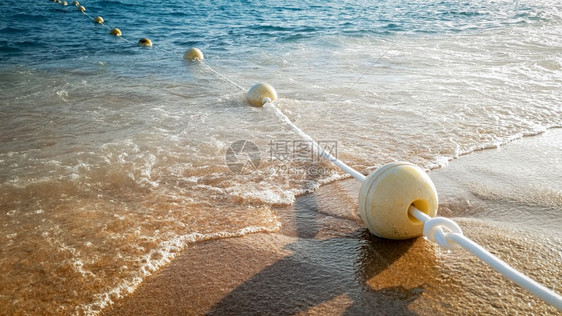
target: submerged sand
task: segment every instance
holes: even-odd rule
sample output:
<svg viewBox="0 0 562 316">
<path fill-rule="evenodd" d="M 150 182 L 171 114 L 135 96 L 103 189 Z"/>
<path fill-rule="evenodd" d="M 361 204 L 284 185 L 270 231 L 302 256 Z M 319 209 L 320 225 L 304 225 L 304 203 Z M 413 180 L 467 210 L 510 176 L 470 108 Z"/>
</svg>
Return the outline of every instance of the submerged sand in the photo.
<svg viewBox="0 0 562 316">
<path fill-rule="evenodd" d="M 505 278 L 462 249 L 447 251 L 422 238 L 403 241 L 384 240 L 370 235 L 358 216 L 357 196 L 360 185 L 351 179 L 322 186 L 317 192 L 299 198 L 293 207 L 275 209 L 283 224 L 280 232 L 207 241 L 191 245 L 167 267 L 150 277 L 132 294 L 102 312 L 108 315 L 282 314 L 331 315 L 350 314 L 383 315 L 410 314 L 431 315 L 435 314 L 464 315 L 487 314 L 559 314 L 556 310 Z M 440 194 L 439 215 L 454 218 L 465 234 L 519 270 L 558 293 L 562 293 L 562 231 L 562 177 L 562 129 L 555 129 L 538 136 L 523 138 L 500 148 L 478 152 L 451 162 L 449 166 L 429 173 Z"/>
</svg>

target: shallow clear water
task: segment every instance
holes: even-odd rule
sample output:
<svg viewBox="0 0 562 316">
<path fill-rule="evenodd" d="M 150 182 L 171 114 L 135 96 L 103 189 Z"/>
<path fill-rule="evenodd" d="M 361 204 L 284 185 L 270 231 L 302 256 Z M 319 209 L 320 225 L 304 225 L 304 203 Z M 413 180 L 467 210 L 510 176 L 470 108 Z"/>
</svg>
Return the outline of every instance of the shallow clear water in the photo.
<svg viewBox="0 0 562 316">
<path fill-rule="evenodd" d="M 562 126 L 562 5 L 556 1 L 322 1 L 173 1 L 161 2 L 125 1 L 83 1 L 89 16 L 103 15 L 107 26 L 120 28 L 126 40 L 110 36 L 105 26 L 97 25 L 71 5 L 66 7 L 46 0 L 29 3 L 0 3 L 0 167 L 0 263 L 1 281 L 0 306 L 9 311 L 95 311 L 130 290 L 192 242 L 279 228 L 272 206 L 292 204 L 296 196 L 344 176 L 338 169 L 313 157 L 302 140 L 269 109 L 248 107 L 244 90 L 217 76 L 207 65 L 241 87 L 248 87 L 257 82 L 268 82 L 275 87 L 280 97 L 275 103 L 296 125 L 334 151 L 339 158 L 365 174 L 390 161 L 407 160 L 429 169 L 442 166 L 454 157 Z M 260 164 L 251 174 L 234 174 L 229 168 L 228 146 L 239 140 L 247 140 L 259 148 Z M 183 52 L 194 45 L 205 53 L 205 64 L 182 61 Z M 134 45 L 142 36 L 152 39 L 154 47 L 144 48 Z"/>
</svg>

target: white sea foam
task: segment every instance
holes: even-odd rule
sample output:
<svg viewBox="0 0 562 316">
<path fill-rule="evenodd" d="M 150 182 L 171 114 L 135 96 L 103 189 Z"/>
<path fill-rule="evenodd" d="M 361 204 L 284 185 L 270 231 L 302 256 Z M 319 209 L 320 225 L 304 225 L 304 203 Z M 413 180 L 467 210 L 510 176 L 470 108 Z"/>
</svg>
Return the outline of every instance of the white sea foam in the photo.
<svg viewBox="0 0 562 316">
<path fill-rule="evenodd" d="M 253 226 L 246 227 L 233 232 L 218 232 L 209 234 L 191 233 L 187 235 L 177 236 L 162 242 L 158 248 L 151 251 L 140 258 L 140 262 L 145 262 L 140 268 L 139 275 L 130 279 L 122 280 L 117 285 L 107 292 L 94 295 L 95 299 L 94 303 L 79 306 L 78 310 L 88 315 L 96 315 L 102 310 L 113 303 L 113 299 L 120 298 L 132 292 L 142 283 L 143 279 L 167 264 L 185 249 L 189 245 L 198 242 L 226 238 L 239 237 L 254 233 L 274 232 L 279 230 L 281 223 L 277 220 L 275 224 L 272 228 L 267 227 Z M 161 254 L 161 258 L 157 260 L 152 259 L 155 253 Z"/>
</svg>

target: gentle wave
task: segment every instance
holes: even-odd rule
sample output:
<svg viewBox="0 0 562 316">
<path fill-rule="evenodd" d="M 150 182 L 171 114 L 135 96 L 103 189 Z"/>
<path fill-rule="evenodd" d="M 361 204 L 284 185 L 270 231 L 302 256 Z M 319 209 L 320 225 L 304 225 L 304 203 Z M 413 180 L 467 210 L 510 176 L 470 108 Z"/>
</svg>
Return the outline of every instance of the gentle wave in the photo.
<svg viewBox="0 0 562 316">
<path fill-rule="evenodd" d="M 163 243 L 156 249 L 152 250 L 147 254 L 140 258 L 140 262 L 146 262 L 140 267 L 141 275 L 128 279 L 122 280 L 115 286 L 106 292 L 93 295 L 94 303 L 84 305 L 76 307 L 76 312 L 88 315 L 96 315 L 102 310 L 114 302 L 114 300 L 121 298 L 131 293 L 142 283 L 143 279 L 169 263 L 189 245 L 197 242 L 245 236 L 249 234 L 262 233 L 270 233 L 278 231 L 280 227 L 280 222 L 276 222 L 276 225 L 272 227 L 264 227 L 252 226 L 246 227 L 234 232 L 218 232 L 210 234 L 191 233 L 187 235 L 178 236 Z M 155 255 L 161 259 L 154 260 Z"/>
</svg>

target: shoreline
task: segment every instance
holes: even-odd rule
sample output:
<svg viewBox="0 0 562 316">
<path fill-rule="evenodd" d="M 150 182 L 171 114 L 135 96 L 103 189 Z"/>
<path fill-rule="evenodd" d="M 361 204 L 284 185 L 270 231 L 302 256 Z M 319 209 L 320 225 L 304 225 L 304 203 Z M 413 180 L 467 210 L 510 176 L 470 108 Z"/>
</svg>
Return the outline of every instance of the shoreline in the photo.
<svg viewBox="0 0 562 316">
<path fill-rule="evenodd" d="M 557 314 L 555 310 L 499 274 L 462 249 L 447 251 L 422 238 L 402 241 L 385 240 L 370 235 L 359 218 L 357 204 L 359 185 L 353 178 L 322 185 L 315 193 L 298 197 L 294 206 L 274 209 L 283 224 L 277 233 L 260 233 L 234 238 L 211 240 L 190 245 L 167 266 L 144 280 L 136 291 L 102 311 L 101 315 L 164 314 L 358 314 L 461 314 L 465 313 L 506 314 L 520 313 Z M 429 172 L 440 195 L 439 215 L 454 218 L 466 235 L 526 275 L 560 293 L 561 272 L 558 268 L 562 251 L 562 235 L 551 230 L 560 222 L 562 187 L 555 187 L 544 192 L 521 191 L 529 186 L 538 187 L 562 175 L 561 167 L 556 165 L 558 153 L 549 154 L 549 144 L 562 138 L 562 129 L 551 129 L 535 137 L 525 137 L 502 146 L 496 150 L 484 150 L 450 161 L 448 166 Z M 510 222 L 511 214 L 526 215 L 531 224 L 523 225 L 518 221 Z M 517 176 L 538 175 L 523 185 Z M 535 149 L 546 156 L 531 155 L 530 149 Z M 544 223 L 551 223 L 552 227 L 541 228 Z M 562 146 L 554 143 L 555 148 L 562 152 Z M 523 175 L 513 175 L 513 170 L 518 170 Z"/>
</svg>

